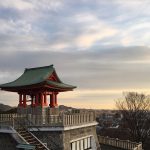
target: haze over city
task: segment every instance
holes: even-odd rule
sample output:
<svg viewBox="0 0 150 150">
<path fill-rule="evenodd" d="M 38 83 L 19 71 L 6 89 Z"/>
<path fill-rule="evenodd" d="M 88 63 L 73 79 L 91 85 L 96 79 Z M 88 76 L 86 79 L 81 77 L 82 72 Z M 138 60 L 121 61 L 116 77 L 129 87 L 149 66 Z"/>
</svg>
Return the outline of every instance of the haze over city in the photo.
<svg viewBox="0 0 150 150">
<path fill-rule="evenodd" d="M 58 103 L 63 105 L 81 108 L 113 109 L 115 108 L 115 104 L 114 100 L 119 98 L 122 96 L 122 92 L 131 91 L 136 91 L 141 93 L 150 94 L 150 10 L 150 0 L 129 0 L 78 0 L 74 1 L 66 0 L 12 0 L 0 1 L 0 22 L 1 26 L 0 31 L 0 84 L 12 81 L 19 77 L 23 72 L 25 68 L 44 66 L 53 64 L 60 78 L 66 83 L 77 86 L 77 88 L 73 91 L 59 94 L 58 99 Z M 13 93 L 1 91 L 0 98 L 0 103 L 7 104 L 13 106 L 18 105 L 18 95 Z"/>
</svg>

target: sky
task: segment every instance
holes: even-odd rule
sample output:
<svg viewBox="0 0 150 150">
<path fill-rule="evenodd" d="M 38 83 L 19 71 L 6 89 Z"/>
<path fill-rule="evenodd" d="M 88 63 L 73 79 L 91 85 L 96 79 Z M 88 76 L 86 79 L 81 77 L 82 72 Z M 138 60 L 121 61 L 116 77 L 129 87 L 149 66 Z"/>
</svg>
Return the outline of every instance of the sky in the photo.
<svg viewBox="0 0 150 150">
<path fill-rule="evenodd" d="M 4 1 L 0 1 L 0 84 L 12 81 L 19 77 L 23 72 L 25 68 L 44 66 L 53 64 L 60 79 L 65 83 L 77 86 L 77 88 L 73 91 L 60 93 L 58 96 L 58 104 L 80 108 L 115 109 L 115 100 L 121 97 L 123 92 L 129 92 L 134 91 L 146 94 L 150 94 L 150 10 L 150 0 L 71 0 L 6 0 Z M 18 94 L 0 91 L 0 103 L 7 104 L 13 106 L 18 105 Z"/>
</svg>

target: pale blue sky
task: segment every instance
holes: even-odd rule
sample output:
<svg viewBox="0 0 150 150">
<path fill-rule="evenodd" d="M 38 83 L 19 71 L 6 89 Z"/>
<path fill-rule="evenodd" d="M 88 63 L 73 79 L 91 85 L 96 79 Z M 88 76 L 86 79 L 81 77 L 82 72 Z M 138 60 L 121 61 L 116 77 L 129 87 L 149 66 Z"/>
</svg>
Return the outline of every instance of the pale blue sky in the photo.
<svg viewBox="0 0 150 150">
<path fill-rule="evenodd" d="M 60 77 L 64 82 L 75 85 L 78 87 L 74 92 L 63 93 L 59 95 L 59 104 L 63 104 L 76 107 L 97 108 L 115 108 L 114 103 L 114 99 L 120 98 L 123 91 L 139 91 L 150 95 L 150 39 L 150 0 L 76 0 L 74 1 L 68 0 L 6 0 L 0 2 L 0 83 L 4 83 L 15 79 L 22 74 L 25 67 L 34 67 L 53 64 Z M 19 102 L 16 94 L 0 92 L 0 103 L 15 105 Z"/>
</svg>

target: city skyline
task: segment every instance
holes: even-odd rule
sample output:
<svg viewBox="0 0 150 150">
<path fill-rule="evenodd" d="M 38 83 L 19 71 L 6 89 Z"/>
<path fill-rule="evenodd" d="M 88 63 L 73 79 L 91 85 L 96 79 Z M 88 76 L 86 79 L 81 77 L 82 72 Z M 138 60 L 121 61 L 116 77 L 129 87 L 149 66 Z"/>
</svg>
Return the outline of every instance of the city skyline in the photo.
<svg viewBox="0 0 150 150">
<path fill-rule="evenodd" d="M 58 104 L 63 104 L 67 106 L 82 108 L 111 109 L 115 109 L 115 100 L 121 97 L 123 92 L 134 91 L 147 94 L 150 94 L 150 40 L 150 11 L 149 13 L 150 5 L 149 0 L 133 0 L 129 1 L 111 0 L 100 1 L 98 0 L 82 0 L 78 1 L 60 0 L 44 0 L 38 1 L 34 0 L 15 0 L 12 2 L 11 0 L 8 0 L 0 2 L 0 21 L 1 25 L 0 32 L 0 84 L 12 81 L 14 80 L 22 74 L 25 68 L 44 66 L 53 64 L 61 80 L 65 83 L 71 84 L 78 87 L 74 91 L 62 93 L 58 95 Z M 0 103 L 7 104 L 14 106 L 18 104 L 18 95 L 12 93 L 1 91 L 0 94 Z"/>
</svg>

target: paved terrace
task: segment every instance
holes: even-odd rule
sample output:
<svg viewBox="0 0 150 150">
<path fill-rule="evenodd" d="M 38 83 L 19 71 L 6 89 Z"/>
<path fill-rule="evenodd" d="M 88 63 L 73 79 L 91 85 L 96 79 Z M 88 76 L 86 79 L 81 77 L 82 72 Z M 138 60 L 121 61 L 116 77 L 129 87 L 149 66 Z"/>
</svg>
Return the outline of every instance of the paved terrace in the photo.
<svg viewBox="0 0 150 150">
<path fill-rule="evenodd" d="M 23 124 L 26 125 L 27 128 L 32 128 L 37 127 L 41 129 L 44 128 L 49 130 L 50 129 L 59 128 L 63 130 L 67 129 L 69 126 L 69 130 L 70 128 L 85 126 L 83 125 L 87 126 L 89 124 L 96 124 L 95 119 L 95 114 L 92 112 L 87 113 L 86 111 L 86 113 L 60 114 L 62 115 L 55 116 L 51 116 L 47 115 L 43 116 L 37 115 L 32 115 L 32 116 L 28 114 L 29 115 L 10 114 L 0 114 L 0 124 L 3 125 L 8 125 L 13 127 L 15 128 L 19 127 L 16 125 L 18 124 L 17 122 L 19 121 L 19 124 Z M 100 136 L 98 136 L 98 139 L 102 150 L 142 150 L 142 144 L 129 141 L 106 137 Z"/>
</svg>

